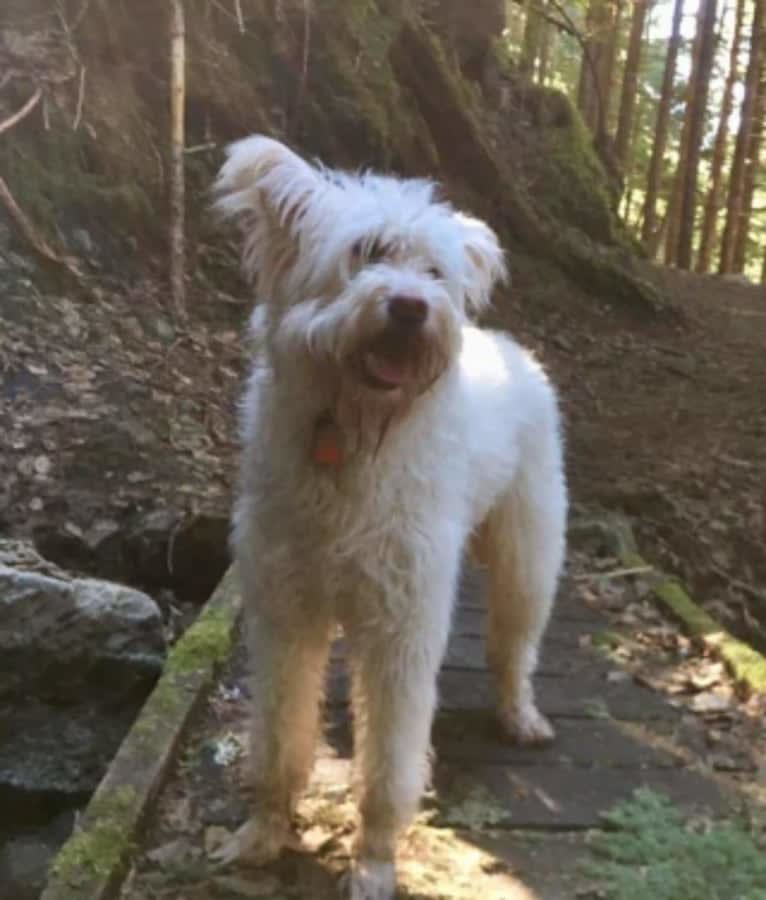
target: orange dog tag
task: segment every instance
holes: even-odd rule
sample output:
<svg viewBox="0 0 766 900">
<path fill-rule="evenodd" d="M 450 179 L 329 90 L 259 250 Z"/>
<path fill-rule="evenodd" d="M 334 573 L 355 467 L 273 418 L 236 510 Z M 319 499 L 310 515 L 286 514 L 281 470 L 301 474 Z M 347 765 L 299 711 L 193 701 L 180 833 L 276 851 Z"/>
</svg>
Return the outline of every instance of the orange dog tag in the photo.
<svg viewBox="0 0 766 900">
<path fill-rule="evenodd" d="M 336 425 L 330 420 L 321 420 L 316 426 L 312 451 L 312 458 L 317 464 L 325 466 L 340 466 L 343 461 L 343 452 L 341 447 L 340 432 Z"/>
</svg>

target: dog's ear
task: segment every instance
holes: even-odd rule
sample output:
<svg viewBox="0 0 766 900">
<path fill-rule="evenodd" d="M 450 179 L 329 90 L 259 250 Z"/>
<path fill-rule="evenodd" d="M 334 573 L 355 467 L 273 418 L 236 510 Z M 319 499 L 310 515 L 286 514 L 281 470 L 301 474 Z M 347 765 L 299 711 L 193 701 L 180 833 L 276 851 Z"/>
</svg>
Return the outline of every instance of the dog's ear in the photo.
<svg viewBox="0 0 766 900">
<path fill-rule="evenodd" d="M 313 195 L 321 183 L 318 171 L 278 141 L 258 135 L 241 140 L 227 147 L 227 158 L 213 187 L 214 208 L 227 219 L 240 218 L 244 224 L 246 236 L 243 251 L 243 266 L 246 274 L 252 281 L 256 274 L 269 267 L 279 259 L 291 256 L 294 250 L 297 227 Z"/>
<path fill-rule="evenodd" d="M 469 312 L 478 313 L 489 304 L 493 287 L 499 281 L 505 281 L 508 277 L 508 271 L 503 250 L 494 231 L 484 222 L 461 213 L 454 214 L 463 231 L 463 245 L 465 258 L 464 269 L 464 292 Z"/>
</svg>

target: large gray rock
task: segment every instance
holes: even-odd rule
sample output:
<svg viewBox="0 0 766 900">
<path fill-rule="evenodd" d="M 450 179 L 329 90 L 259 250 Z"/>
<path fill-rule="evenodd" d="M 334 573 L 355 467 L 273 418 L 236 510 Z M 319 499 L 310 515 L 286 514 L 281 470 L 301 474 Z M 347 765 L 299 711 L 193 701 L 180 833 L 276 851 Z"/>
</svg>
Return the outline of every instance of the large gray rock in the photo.
<svg viewBox="0 0 766 900">
<path fill-rule="evenodd" d="M 165 655 L 165 641 L 160 608 L 148 595 L 122 585 L 100 580 L 75 578 L 38 554 L 29 542 L 0 540 L 0 899 L 31 900 L 39 895 L 49 858 L 67 835 L 75 809 L 83 805 L 96 787 L 162 667 Z"/>
<path fill-rule="evenodd" d="M 46 700 L 71 700 L 107 694 L 113 697 L 133 693 L 135 688 L 154 680 L 161 670 L 166 652 L 160 608 L 148 595 L 124 586 L 100 580 L 69 578 L 63 573 L 58 577 L 8 566 L 0 562 L 0 698 L 30 694 Z M 32 560 L 25 560 L 25 568 L 33 569 Z"/>
<path fill-rule="evenodd" d="M 29 698 L 23 703 L 0 704 L 0 831 L 5 821 L 34 824 L 45 819 L 45 811 L 69 804 L 83 803 L 97 786 L 139 708 L 140 701 L 137 697 L 132 704 L 125 703 L 116 708 L 102 706 L 96 702 L 67 705 L 56 705 Z"/>
</svg>

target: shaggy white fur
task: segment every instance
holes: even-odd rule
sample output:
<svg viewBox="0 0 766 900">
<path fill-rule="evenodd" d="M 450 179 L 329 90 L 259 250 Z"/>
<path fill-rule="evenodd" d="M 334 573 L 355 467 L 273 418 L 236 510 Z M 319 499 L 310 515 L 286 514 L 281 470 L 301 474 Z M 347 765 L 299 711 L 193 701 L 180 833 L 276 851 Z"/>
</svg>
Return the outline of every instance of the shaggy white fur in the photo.
<svg viewBox="0 0 766 900">
<path fill-rule="evenodd" d="M 531 678 L 564 555 L 566 495 L 556 397 L 540 366 L 509 337 L 472 327 L 467 317 L 487 304 L 494 284 L 505 272 L 503 253 L 491 228 L 436 200 L 431 183 L 366 174 L 352 175 L 310 165 L 277 141 L 258 136 L 234 144 L 217 182 L 218 209 L 244 223 L 244 269 L 256 283 L 259 302 L 251 322 L 257 356 L 243 406 L 244 452 L 233 539 L 245 603 L 254 676 L 251 769 L 257 800 L 253 816 L 222 855 L 264 861 L 278 853 L 288 836 L 291 813 L 310 773 L 328 648 L 334 625 L 342 625 L 350 647 L 356 756 L 355 779 L 360 818 L 349 890 L 353 900 L 389 900 L 395 892 L 394 852 L 397 832 L 414 814 L 428 776 L 430 728 L 437 701 L 436 678 L 446 647 L 461 560 L 468 545 L 490 569 L 489 660 L 498 680 L 499 716 L 509 733 L 525 743 L 549 740 L 553 731 L 534 703 Z"/>
</svg>

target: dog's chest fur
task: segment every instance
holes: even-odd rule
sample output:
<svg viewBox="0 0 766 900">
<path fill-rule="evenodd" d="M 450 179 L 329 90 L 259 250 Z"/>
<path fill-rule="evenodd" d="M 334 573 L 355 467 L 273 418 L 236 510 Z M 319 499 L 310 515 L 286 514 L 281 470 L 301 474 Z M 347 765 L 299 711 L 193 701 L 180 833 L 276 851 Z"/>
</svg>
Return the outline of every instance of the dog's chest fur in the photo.
<svg viewBox="0 0 766 900">
<path fill-rule="evenodd" d="M 388 432 L 377 451 L 350 452 L 338 466 L 318 466 L 310 453 L 316 409 L 296 402 L 286 405 L 277 387 L 267 380 L 252 383 L 245 406 L 246 426 L 242 500 L 237 527 L 245 530 L 262 579 L 292 580 L 297 604 L 305 597 L 335 605 L 356 604 L 361 594 L 365 611 L 376 612 L 378 604 L 412 603 L 412 596 L 426 591 L 422 580 L 441 570 L 449 583 L 454 577 L 469 532 L 480 524 L 501 489 L 507 489 L 518 454 L 518 433 L 521 423 L 515 412 L 514 396 L 518 394 L 520 409 L 526 384 L 520 351 L 509 342 L 470 328 L 467 353 L 478 341 L 484 361 L 490 349 L 512 367 L 521 365 L 518 379 L 508 379 L 501 391 L 484 377 L 473 378 L 473 362 L 457 365 Z"/>
</svg>

